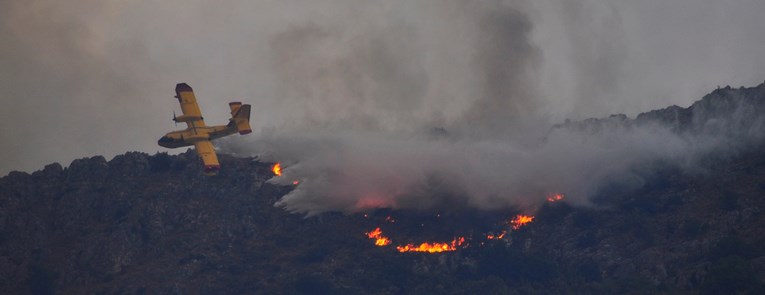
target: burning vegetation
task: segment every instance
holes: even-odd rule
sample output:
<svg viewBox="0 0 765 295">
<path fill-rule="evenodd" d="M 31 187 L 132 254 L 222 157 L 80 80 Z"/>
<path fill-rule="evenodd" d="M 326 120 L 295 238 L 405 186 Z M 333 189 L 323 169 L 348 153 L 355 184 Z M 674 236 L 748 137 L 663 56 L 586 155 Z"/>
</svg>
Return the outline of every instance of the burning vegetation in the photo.
<svg viewBox="0 0 765 295">
<path fill-rule="evenodd" d="M 557 202 L 563 200 L 565 197 L 565 195 L 561 194 L 553 194 L 547 197 L 547 199 L 548 202 Z"/>
<path fill-rule="evenodd" d="M 408 244 L 404 246 L 397 246 L 396 248 L 400 253 L 409 252 L 417 252 L 438 253 L 442 252 L 455 251 L 459 247 L 463 246 L 465 242 L 465 237 L 458 237 L 448 243 L 433 243 L 425 242 L 420 244 L 416 246 L 413 244 Z"/>
<path fill-rule="evenodd" d="M 489 241 L 498 241 L 502 240 L 508 243 L 512 243 L 512 232 L 517 231 L 535 221 L 535 215 L 518 214 L 508 218 L 506 214 L 502 217 L 498 216 L 502 221 L 494 226 L 501 226 L 485 232 L 477 236 L 469 235 L 465 236 L 461 235 L 456 235 L 450 242 L 440 242 L 426 241 L 419 243 L 410 243 L 403 245 L 399 244 L 394 248 L 401 253 L 409 252 L 432 253 L 438 253 L 455 251 L 459 249 L 466 248 L 471 244 L 479 247 L 485 245 Z M 380 247 L 389 246 L 393 244 L 393 240 L 383 235 L 381 227 L 376 227 L 375 229 L 364 234 L 370 239 L 374 240 L 374 245 Z M 379 217 L 378 222 L 390 223 L 390 226 L 395 226 L 400 223 L 390 214 L 386 214 Z M 560 202 L 565 200 L 565 194 L 555 193 L 557 194 L 551 194 L 546 197 L 546 202 Z M 418 224 L 422 228 L 427 222 L 409 220 L 402 223 L 407 224 Z M 440 212 L 430 216 L 436 220 L 442 220 Z M 369 213 L 363 213 L 363 218 L 368 219 L 373 218 Z M 468 241 L 475 241 L 469 244 Z"/>
<path fill-rule="evenodd" d="M 501 233 L 494 235 L 496 234 L 487 234 L 486 238 L 489 240 L 496 240 L 503 239 L 507 233 L 508 232 L 503 230 Z"/>
<path fill-rule="evenodd" d="M 368 238 L 376 240 L 375 241 L 375 245 L 378 246 L 386 246 L 390 244 L 391 244 L 391 240 L 388 238 L 382 235 L 382 231 L 379 227 L 377 228 L 371 232 L 365 233 L 366 234 Z"/>
<path fill-rule="evenodd" d="M 509 221 L 509 223 L 513 230 L 518 230 L 522 227 L 530 223 L 534 220 L 535 216 L 519 214 Z"/>
<path fill-rule="evenodd" d="M 458 237 L 449 242 L 440 243 L 438 242 L 424 242 L 418 245 L 414 244 L 400 245 L 395 248 L 401 253 L 408 252 L 415 252 L 436 253 L 454 251 L 465 244 L 465 237 Z M 375 240 L 375 245 L 381 247 L 390 245 L 393 241 L 383 235 L 381 228 L 377 227 L 372 231 L 364 234 L 370 239 Z"/>
<path fill-rule="evenodd" d="M 396 250 L 401 253 L 409 252 L 432 253 L 438 253 L 455 251 L 462 248 L 467 248 L 470 244 L 466 242 L 473 239 L 469 236 L 458 236 L 448 242 L 437 242 L 427 241 L 419 243 L 410 243 L 403 245 L 397 245 Z M 503 240 L 510 241 L 509 237 L 512 231 L 516 231 L 533 222 L 535 217 L 531 215 L 518 214 L 503 223 L 507 228 L 503 230 L 485 233 L 479 236 L 479 240 L 475 244 L 480 246 L 485 244 L 481 241 L 484 237 L 487 241 L 494 240 Z M 392 245 L 394 241 L 384 235 L 380 227 L 378 227 L 371 231 L 364 234 L 374 241 L 375 246 L 382 247 Z M 394 219 L 390 216 L 386 216 L 383 222 L 393 223 Z M 369 214 L 364 213 L 363 218 L 370 218 Z"/>
<path fill-rule="evenodd" d="M 282 170 L 280 163 L 277 163 L 272 166 L 272 172 L 277 176 L 281 176 L 282 174 L 281 170 Z"/>
<path fill-rule="evenodd" d="M 414 243 L 410 243 L 405 245 L 397 245 L 396 250 L 401 253 L 410 252 L 433 253 L 451 252 L 461 248 L 466 248 L 469 244 L 465 242 L 471 237 L 458 236 L 449 242 L 430 242 L 426 241 L 418 244 Z M 504 230 L 487 233 L 482 235 L 487 240 L 503 240 L 510 234 L 511 230 L 518 230 L 534 221 L 534 216 L 530 215 L 518 214 L 505 223 L 508 228 Z M 374 230 L 364 233 L 369 239 L 374 240 L 374 246 L 383 247 L 392 245 L 393 241 L 384 235 L 380 227 L 376 227 Z M 550 195 L 546 198 L 547 202 L 556 202 L 564 200 L 565 195 L 557 193 Z M 282 176 L 282 168 L 280 163 L 275 163 L 271 169 L 275 176 Z M 387 223 L 396 223 L 396 219 L 389 215 L 382 220 Z M 362 217 L 366 219 L 371 217 L 365 212 Z M 296 180 L 291 183 L 297 186 L 300 182 Z M 435 218 L 440 218 L 441 214 L 437 213 Z M 484 242 L 480 242 L 479 245 L 484 245 Z"/>
<path fill-rule="evenodd" d="M 274 174 L 276 176 L 282 176 L 282 169 L 281 164 L 277 162 L 277 163 L 272 166 L 271 170 Z M 291 183 L 291 184 L 296 186 L 296 185 L 300 184 L 300 181 L 298 180 L 293 180 Z"/>
</svg>

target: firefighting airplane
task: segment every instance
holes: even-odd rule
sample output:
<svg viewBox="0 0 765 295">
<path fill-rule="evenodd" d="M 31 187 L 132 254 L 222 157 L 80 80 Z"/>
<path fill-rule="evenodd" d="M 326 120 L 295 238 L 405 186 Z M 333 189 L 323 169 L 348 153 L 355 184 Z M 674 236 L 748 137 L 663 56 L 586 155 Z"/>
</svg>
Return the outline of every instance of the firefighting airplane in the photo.
<svg viewBox="0 0 765 295">
<path fill-rule="evenodd" d="M 169 132 L 158 140 L 158 144 L 163 147 L 170 148 L 175 148 L 194 145 L 197 152 L 204 164 L 204 174 L 209 176 L 216 175 L 220 168 L 219 162 L 211 140 L 230 135 L 237 132 L 242 135 L 251 133 L 251 129 L 249 121 L 251 106 L 240 102 L 233 102 L 229 103 L 231 114 L 228 125 L 210 126 L 206 126 L 192 89 L 187 83 L 180 83 L 176 85 L 176 97 L 180 104 L 183 114 L 180 116 L 173 116 L 174 122 L 187 122 L 188 129 Z"/>
</svg>

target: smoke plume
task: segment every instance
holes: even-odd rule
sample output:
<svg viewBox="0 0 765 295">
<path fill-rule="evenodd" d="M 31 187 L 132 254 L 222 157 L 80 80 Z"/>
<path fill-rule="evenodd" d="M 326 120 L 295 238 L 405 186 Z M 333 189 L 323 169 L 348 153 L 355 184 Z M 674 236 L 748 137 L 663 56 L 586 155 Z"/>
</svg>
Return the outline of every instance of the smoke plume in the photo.
<svg viewBox="0 0 765 295">
<path fill-rule="evenodd" d="M 619 1 L 509 0 L 463 1 L 454 0 L 390 1 L 331 0 L 325 1 L 278 0 L 210 2 L 170 0 L 161 2 L 77 1 L 30 0 L 0 2 L 0 89 L 0 175 L 12 170 L 33 171 L 52 161 L 68 162 L 75 158 L 99 154 L 109 157 L 131 150 L 167 151 L 156 146 L 157 137 L 176 128 L 170 119 L 178 107 L 172 93 L 175 83 L 186 82 L 193 86 L 208 125 L 226 124 L 229 100 L 253 104 L 252 136 L 228 138 L 218 144 L 220 151 L 283 162 L 286 174 L 273 182 L 302 181 L 279 205 L 296 212 L 351 211 L 369 207 L 420 208 L 467 206 L 486 208 L 532 205 L 547 192 L 566 192 L 568 199 L 582 204 L 605 182 L 617 177 L 639 186 L 641 174 L 633 167 L 652 161 L 668 161 L 692 171 L 700 155 L 729 144 L 719 138 L 680 135 L 670 126 L 627 125 L 598 132 L 552 127 L 568 118 L 579 119 L 623 113 L 633 116 L 639 112 L 674 104 L 687 106 L 717 85 L 759 83 L 765 73 L 765 61 L 760 58 L 765 26 L 761 19 L 763 1 Z"/>
<path fill-rule="evenodd" d="M 530 210 L 551 193 L 565 193 L 573 203 L 584 204 L 607 183 L 617 182 L 622 186 L 638 188 L 644 184 L 645 171 L 654 163 L 670 163 L 689 172 L 702 171 L 698 158 L 723 147 L 721 138 L 682 134 L 662 123 L 632 124 L 626 117 L 616 116 L 605 121 L 607 127 L 594 132 L 589 128 L 553 127 L 552 117 L 546 116 L 541 70 L 542 50 L 535 45 L 529 4 L 516 1 L 493 1 L 469 4 L 456 1 L 427 10 L 427 16 L 377 23 L 373 20 L 350 29 L 330 22 L 297 25 L 273 37 L 270 44 L 284 111 L 279 113 L 289 117 L 288 123 L 265 129 L 254 138 L 229 140 L 222 146 L 224 151 L 244 155 L 257 155 L 266 160 L 283 162 L 283 176 L 274 178 L 271 182 L 286 185 L 298 180 L 299 185 L 276 204 L 288 210 L 310 215 L 327 211 L 353 211 L 374 208 L 423 208 L 469 206 L 487 209 L 514 207 Z M 585 96 L 594 100 L 580 100 L 576 108 L 597 104 L 597 100 L 616 91 L 621 51 L 602 44 L 608 56 L 598 56 L 589 62 L 584 54 L 583 75 L 573 96 Z M 576 15 L 586 8 L 574 5 L 570 10 Z"/>
</svg>

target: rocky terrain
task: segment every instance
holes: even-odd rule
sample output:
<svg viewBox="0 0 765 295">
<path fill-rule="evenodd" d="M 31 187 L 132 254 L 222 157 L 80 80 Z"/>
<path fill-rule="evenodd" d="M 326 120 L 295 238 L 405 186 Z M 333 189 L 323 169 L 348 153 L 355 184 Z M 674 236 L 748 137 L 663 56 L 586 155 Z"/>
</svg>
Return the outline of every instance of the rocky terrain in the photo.
<svg viewBox="0 0 765 295">
<path fill-rule="evenodd" d="M 759 135 L 765 103 L 765 84 L 752 88 L 716 90 L 688 108 L 672 107 L 642 114 L 633 120 L 623 116 L 564 123 L 556 127 L 594 130 L 605 126 L 670 125 L 679 133 L 723 133 L 752 139 L 724 157 L 709 159 L 709 170 L 690 174 L 669 165 L 656 164 L 638 189 L 622 190 L 618 185 L 606 186 L 594 197 L 595 207 L 573 207 L 563 200 L 546 204 L 536 212 L 534 221 L 498 239 L 486 239 L 486 233 L 508 229 L 501 223 L 517 213 L 512 208 L 498 212 L 443 208 L 437 211 L 380 210 L 353 214 L 327 213 L 310 218 L 288 213 L 272 205 L 293 187 L 269 184 L 272 163 L 221 155 L 222 172 L 216 177 L 203 177 L 194 151 L 176 155 L 129 152 L 108 161 L 100 156 L 75 160 L 67 168 L 55 163 L 33 173 L 13 172 L 0 179 L 0 293 L 7 294 L 284 294 L 437 294 L 566 294 L 570 293 L 695 294 L 765 294 L 765 203 L 765 147 Z M 446 242 L 457 235 L 467 238 L 465 246 L 446 253 L 398 253 L 395 244 L 437 240 Z M 378 227 L 395 242 L 393 246 L 379 247 L 364 234 Z"/>
</svg>

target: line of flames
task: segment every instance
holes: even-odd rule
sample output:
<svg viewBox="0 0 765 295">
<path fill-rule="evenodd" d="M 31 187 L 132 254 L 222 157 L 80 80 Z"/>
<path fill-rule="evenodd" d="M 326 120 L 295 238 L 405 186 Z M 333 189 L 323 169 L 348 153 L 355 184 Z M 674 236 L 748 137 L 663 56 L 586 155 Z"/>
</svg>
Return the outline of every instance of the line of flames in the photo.
<svg viewBox="0 0 765 295">
<path fill-rule="evenodd" d="M 454 251 L 465 244 L 465 237 L 458 237 L 450 242 L 441 243 L 435 242 L 424 242 L 418 245 L 412 244 L 400 245 L 395 248 L 401 253 L 408 252 L 419 252 L 436 253 Z M 364 234 L 369 238 L 375 240 L 375 245 L 380 247 L 390 245 L 392 240 L 384 236 L 380 227 L 373 229 L 373 231 Z"/>
<path fill-rule="evenodd" d="M 448 243 L 433 243 L 425 242 L 420 244 L 416 246 L 413 244 L 408 244 L 404 246 L 397 246 L 396 248 L 400 253 L 409 252 L 420 252 L 435 253 L 453 251 L 462 246 L 465 242 L 465 237 L 458 237 Z"/>
<path fill-rule="evenodd" d="M 465 241 L 466 241 L 465 237 L 456 237 L 450 242 L 445 242 L 441 243 L 437 242 L 424 242 L 417 245 L 415 244 L 397 245 L 396 250 L 402 253 L 407 252 L 418 252 L 435 253 L 455 251 L 459 248 L 466 246 Z M 375 245 L 380 247 L 392 244 L 392 240 L 384 235 L 380 227 L 376 227 L 373 231 L 365 233 L 368 238 L 375 240 Z M 535 216 L 519 214 L 507 222 L 514 231 L 534 221 Z M 489 240 L 498 240 L 502 239 L 507 235 L 508 231 L 506 230 L 498 234 L 487 234 L 486 237 Z"/>
</svg>

